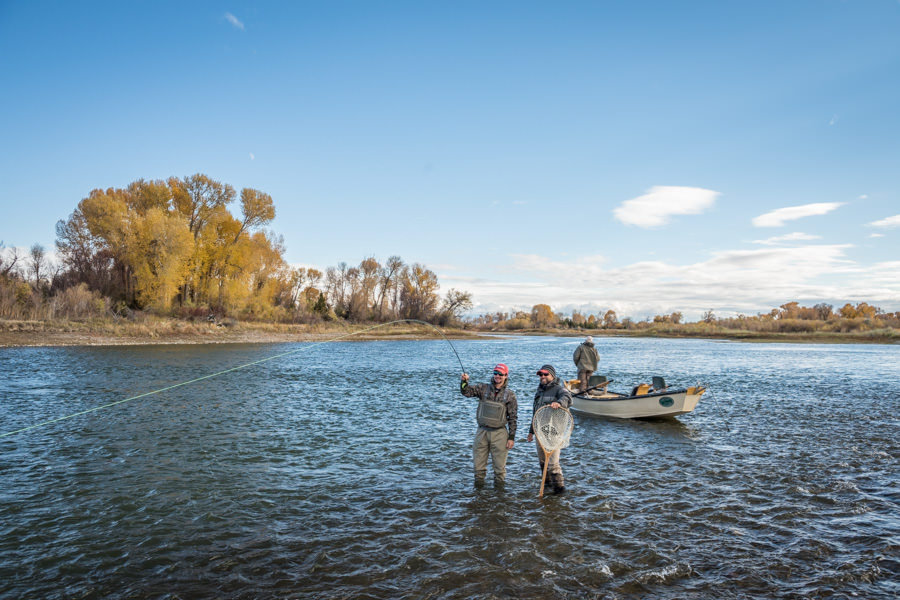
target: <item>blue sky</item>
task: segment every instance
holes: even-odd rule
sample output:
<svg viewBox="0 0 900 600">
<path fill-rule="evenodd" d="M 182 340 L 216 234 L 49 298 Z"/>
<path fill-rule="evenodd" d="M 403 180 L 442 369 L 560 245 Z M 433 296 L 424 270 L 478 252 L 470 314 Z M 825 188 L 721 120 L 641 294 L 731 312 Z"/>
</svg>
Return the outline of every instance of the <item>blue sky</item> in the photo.
<svg viewBox="0 0 900 600">
<path fill-rule="evenodd" d="M 900 0 L 870 0 L 557 2 L 335 2 L 0 2 L 0 174 L 5 194 L 0 238 L 7 247 L 54 246 L 56 220 L 65 219 L 92 188 L 124 187 L 132 181 L 204 173 L 237 189 L 251 187 L 272 194 L 278 215 L 270 228 L 284 237 L 289 263 L 320 268 L 395 255 L 435 270 L 443 287 L 471 291 L 477 312 L 522 309 L 544 302 L 560 312 L 615 312 L 636 320 L 680 310 L 691 321 L 710 309 L 720 316 L 765 312 L 791 300 L 806 305 L 866 301 L 888 311 L 900 310 Z"/>
</svg>

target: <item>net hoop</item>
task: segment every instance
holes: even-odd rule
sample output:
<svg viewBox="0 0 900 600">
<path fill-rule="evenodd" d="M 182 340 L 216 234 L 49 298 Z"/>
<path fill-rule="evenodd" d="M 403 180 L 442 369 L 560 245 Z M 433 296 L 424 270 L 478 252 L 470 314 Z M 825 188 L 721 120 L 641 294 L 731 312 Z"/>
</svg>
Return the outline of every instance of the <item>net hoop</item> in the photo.
<svg viewBox="0 0 900 600">
<path fill-rule="evenodd" d="M 567 408 L 553 408 L 547 405 L 538 409 L 534 414 L 533 425 L 536 438 L 545 452 L 550 453 L 563 448 L 568 447 L 570 438 L 574 427 L 574 419 Z"/>
</svg>

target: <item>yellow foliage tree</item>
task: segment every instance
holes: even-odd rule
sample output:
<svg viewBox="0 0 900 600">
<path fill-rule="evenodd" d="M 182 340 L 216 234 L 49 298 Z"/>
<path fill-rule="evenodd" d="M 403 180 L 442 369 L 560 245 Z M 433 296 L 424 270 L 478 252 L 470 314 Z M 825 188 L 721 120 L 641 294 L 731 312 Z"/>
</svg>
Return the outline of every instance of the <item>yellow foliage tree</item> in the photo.
<svg viewBox="0 0 900 600">
<path fill-rule="evenodd" d="M 168 309 L 187 275 L 187 265 L 193 249 L 192 238 L 181 217 L 174 214 L 170 214 L 159 208 L 151 208 L 141 219 L 136 221 L 128 237 L 127 251 L 125 257 L 131 267 L 135 282 L 136 299 L 140 305 L 152 307 L 163 310 Z"/>
<path fill-rule="evenodd" d="M 536 327 L 545 327 L 550 326 L 556 323 L 558 319 L 548 304 L 539 304 L 532 307 L 530 318 L 533 326 Z"/>
<path fill-rule="evenodd" d="M 227 307 L 231 310 L 244 310 L 251 298 L 267 297 L 274 302 L 276 273 L 284 272 L 283 242 L 254 232 L 274 219 L 275 211 L 271 196 L 250 188 L 243 189 L 240 195 L 241 219 L 234 218 L 226 207 L 236 196 L 233 188 L 200 174 L 181 179 L 171 178 L 166 181 L 135 181 L 124 189 L 95 190 L 81 201 L 69 220 L 57 224 L 58 246 L 68 264 L 75 266 L 80 277 L 97 279 L 98 266 L 111 259 L 121 281 L 121 296 L 128 304 L 167 309 L 178 287 L 180 302 Z"/>
</svg>

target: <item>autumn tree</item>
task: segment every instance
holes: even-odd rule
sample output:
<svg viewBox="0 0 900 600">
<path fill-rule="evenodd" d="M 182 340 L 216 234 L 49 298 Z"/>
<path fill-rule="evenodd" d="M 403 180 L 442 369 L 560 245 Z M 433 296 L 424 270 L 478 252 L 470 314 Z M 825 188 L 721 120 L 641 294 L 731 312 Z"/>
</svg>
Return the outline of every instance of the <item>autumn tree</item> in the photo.
<svg viewBox="0 0 900 600">
<path fill-rule="evenodd" d="M 531 322 L 534 327 L 547 327 L 556 323 L 557 319 L 550 306 L 546 304 L 533 305 L 530 316 Z"/>
<path fill-rule="evenodd" d="M 165 181 L 136 181 L 122 189 L 95 189 L 81 201 L 68 220 L 57 223 L 57 247 L 68 272 L 65 276 L 73 283 L 81 281 L 133 306 L 167 309 L 176 295 L 180 302 L 244 308 L 249 299 L 267 295 L 275 273 L 283 272 L 283 245 L 277 239 L 255 231 L 270 222 L 275 214 L 271 197 L 255 189 L 241 190 L 241 218 L 237 219 L 225 208 L 236 196 L 232 187 L 199 174 L 182 179 L 171 178 Z M 260 283 L 262 273 L 266 283 Z"/>
<path fill-rule="evenodd" d="M 817 319 L 823 321 L 828 321 L 834 316 L 833 307 L 831 304 L 823 303 L 818 303 L 813 307 L 816 313 Z"/>
<path fill-rule="evenodd" d="M 789 302 L 779 306 L 780 310 L 779 319 L 796 319 L 799 315 L 799 311 L 800 307 L 798 302 Z"/>
<path fill-rule="evenodd" d="M 275 209 L 271 196 L 254 189 L 249 188 L 245 188 L 241 190 L 240 198 L 242 219 L 233 243 L 237 242 L 243 232 L 262 227 L 270 223 L 275 217 Z"/>
<path fill-rule="evenodd" d="M 459 320 L 463 312 L 471 309 L 473 305 L 470 293 L 451 288 L 447 293 L 441 305 L 441 313 L 440 324 L 444 326 L 449 325 Z"/>
<path fill-rule="evenodd" d="M 400 287 L 398 283 L 406 263 L 397 255 L 391 255 L 380 269 L 379 276 L 379 288 L 378 297 L 375 308 L 376 314 L 382 318 L 397 314 L 396 310 L 399 302 L 399 291 Z"/>
<path fill-rule="evenodd" d="M 414 263 L 403 269 L 401 277 L 400 310 L 400 317 L 405 318 L 428 320 L 434 316 L 439 302 L 437 291 L 439 287 L 437 277 L 431 270 L 418 263 Z"/>
<path fill-rule="evenodd" d="M 129 265 L 134 281 L 135 297 L 139 305 L 152 307 L 163 310 L 168 309 L 184 281 L 187 274 L 185 266 L 192 253 L 192 240 L 189 232 L 183 225 L 182 219 L 159 208 L 154 207 L 147 211 L 142 219 L 136 221 L 129 232 L 125 252 L 123 257 Z"/>
<path fill-rule="evenodd" d="M 603 317 L 603 327 L 609 329 L 615 328 L 618 324 L 618 319 L 617 315 L 615 311 L 611 309 L 606 311 Z"/>
<path fill-rule="evenodd" d="M 195 239 L 199 237 L 200 233 L 208 223 L 218 209 L 225 207 L 235 199 L 235 191 L 232 186 L 215 181 L 205 175 L 196 174 L 182 179 L 170 178 L 168 183 L 172 193 L 173 206 L 179 213 L 187 219 L 188 229 Z"/>
<path fill-rule="evenodd" d="M 346 263 L 342 261 L 335 267 L 328 267 L 326 270 L 326 288 L 334 310 L 338 316 L 343 316 L 346 314 L 347 302 L 346 304 L 348 284 L 347 275 L 348 267 Z"/>
<path fill-rule="evenodd" d="M 31 275 L 35 285 L 40 285 L 45 276 L 44 270 L 47 264 L 46 253 L 44 247 L 38 243 L 31 246 L 29 255 L 28 270 Z"/>
<path fill-rule="evenodd" d="M 840 310 L 839 313 L 842 318 L 849 319 L 874 319 L 878 311 L 878 309 L 865 302 L 861 302 L 854 306 L 849 303 L 845 304 Z"/>
</svg>

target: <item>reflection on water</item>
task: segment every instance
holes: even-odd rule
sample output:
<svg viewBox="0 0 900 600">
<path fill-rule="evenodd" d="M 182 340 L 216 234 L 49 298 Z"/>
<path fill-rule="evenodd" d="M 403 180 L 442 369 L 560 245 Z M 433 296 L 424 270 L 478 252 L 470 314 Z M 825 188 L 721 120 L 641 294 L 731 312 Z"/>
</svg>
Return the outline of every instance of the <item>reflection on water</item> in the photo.
<svg viewBox="0 0 900 600">
<path fill-rule="evenodd" d="M 562 453 L 568 494 L 537 499 L 540 473 L 524 426 L 509 459 L 506 488 L 472 487 L 470 443 L 474 434 L 474 403 L 458 394 L 458 362 L 445 341 L 223 346 L 159 346 L 124 348 L 0 349 L 4 378 L 0 386 L 1 434 L 295 350 L 283 357 L 0 439 L 0 598 L 500 597 L 611 597 L 704 598 L 897 597 L 900 560 L 899 421 L 896 415 L 900 351 L 896 346 L 749 344 L 688 340 L 598 340 L 603 370 L 624 388 L 658 374 L 674 385 L 712 384 L 697 411 L 674 420 L 611 420 L 578 416 L 570 447 Z M 571 354 L 579 339 L 500 338 L 453 343 L 474 379 L 487 381 L 493 363 L 506 362 L 527 424 L 537 367 L 551 361 L 564 376 L 574 376 Z"/>
</svg>

